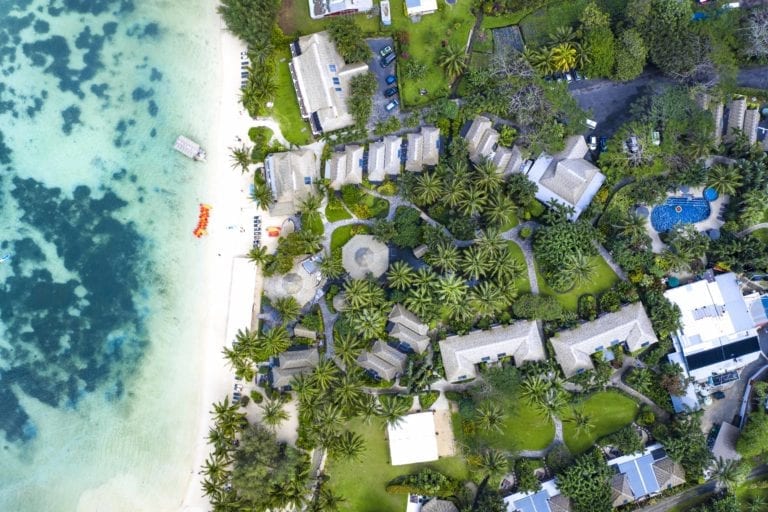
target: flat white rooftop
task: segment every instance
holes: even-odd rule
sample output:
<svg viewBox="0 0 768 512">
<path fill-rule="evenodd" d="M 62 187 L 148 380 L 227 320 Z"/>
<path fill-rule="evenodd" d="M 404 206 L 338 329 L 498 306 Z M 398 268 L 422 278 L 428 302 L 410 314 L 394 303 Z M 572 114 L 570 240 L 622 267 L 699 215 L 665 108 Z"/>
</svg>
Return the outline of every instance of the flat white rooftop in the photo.
<svg viewBox="0 0 768 512">
<path fill-rule="evenodd" d="M 403 417 L 397 426 L 388 425 L 388 433 L 391 461 L 391 465 L 400 465 L 433 461 L 438 459 L 438 453 L 436 429 L 434 421 L 434 412 L 426 412 L 410 414 Z"/>
</svg>

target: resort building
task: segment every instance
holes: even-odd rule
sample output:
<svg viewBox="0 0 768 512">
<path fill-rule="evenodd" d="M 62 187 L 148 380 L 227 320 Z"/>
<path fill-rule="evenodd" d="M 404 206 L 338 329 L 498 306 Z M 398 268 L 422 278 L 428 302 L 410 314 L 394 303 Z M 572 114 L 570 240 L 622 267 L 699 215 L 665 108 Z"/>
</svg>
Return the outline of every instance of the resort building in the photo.
<svg viewBox="0 0 768 512">
<path fill-rule="evenodd" d="M 404 415 L 397 424 L 388 424 L 387 430 L 390 452 L 390 461 L 393 466 L 434 461 L 438 459 L 438 448 L 436 428 L 433 411 Z"/>
<path fill-rule="evenodd" d="M 617 507 L 653 496 L 667 489 L 681 485 L 685 482 L 685 474 L 681 465 L 668 457 L 663 447 L 659 444 L 653 444 L 640 453 L 620 457 L 607 461 L 609 467 L 613 468 L 615 473 L 610 482 L 612 493 L 612 505 Z"/>
<path fill-rule="evenodd" d="M 761 356 L 757 330 L 754 319 L 746 303 L 735 274 L 729 273 L 716 276 L 710 269 L 702 280 L 667 290 L 663 295 L 680 309 L 682 328 L 671 336 L 677 353 L 669 355 L 670 361 L 679 362 L 688 375 L 699 383 L 704 383 L 713 388 L 738 379 L 738 371 Z"/>
<path fill-rule="evenodd" d="M 540 361 L 545 359 L 544 346 L 535 321 L 518 321 L 513 324 L 506 326 L 496 326 L 488 330 L 477 330 L 465 335 L 457 335 L 451 336 L 439 342 L 446 378 L 450 383 L 474 378 L 478 375 L 476 365 L 484 363 L 493 363 L 505 358 L 511 358 L 516 366 L 528 361 Z"/>
<path fill-rule="evenodd" d="M 712 451 L 713 458 L 717 460 L 721 458 L 725 460 L 740 460 L 741 456 L 736 450 L 736 443 L 740 434 L 739 428 L 725 421 L 719 425 Z"/>
<path fill-rule="evenodd" d="M 633 352 L 658 341 L 650 321 L 642 304 L 638 302 L 623 307 L 617 312 L 604 314 L 593 321 L 584 323 L 573 329 L 559 332 L 550 339 L 557 360 L 567 378 L 594 368 L 592 355 L 599 352 L 606 361 L 614 360 L 614 350 L 626 350 Z"/>
<path fill-rule="evenodd" d="M 327 16 L 353 14 L 370 11 L 373 6 L 373 0 L 309 0 L 309 11 L 312 19 L 320 19 Z"/>
<path fill-rule="evenodd" d="M 408 493 L 407 503 L 405 512 L 459 512 L 459 509 L 450 501 L 432 497 L 427 497 Z"/>
<path fill-rule="evenodd" d="M 292 381 L 295 376 L 302 374 L 311 373 L 319 363 L 319 354 L 316 348 L 299 350 L 292 350 L 284 352 L 278 357 L 278 365 L 271 368 L 271 384 L 275 389 L 284 390 L 289 390 Z"/>
<path fill-rule="evenodd" d="M 289 66 L 302 117 L 308 119 L 314 134 L 342 129 L 354 124 L 354 119 L 347 107 L 347 97 L 349 93 L 351 78 L 368 72 L 368 64 L 362 63 L 346 64 L 337 51 L 328 33 L 324 31 L 299 38 L 291 47 L 293 57 Z"/>
<path fill-rule="evenodd" d="M 274 201 L 269 208 L 270 214 L 274 216 L 289 215 L 296 213 L 299 209 L 301 201 L 312 193 L 316 192 L 319 175 L 319 163 L 314 152 L 306 149 L 279 153 L 274 153 L 267 156 L 264 162 L 264 169 L 266 181 L 272 192 Z"/>
<path fill-rule="evenodd" d="M 398 175 L 402 166 L 401 155 L 402 137 L 392 136 L 385 136 L 382 141 L 374 142 L 369 145 L 368 154 L 368 164 L 367 169 L 369 181 L 376 182 L 384 181 L 387 175 Z"/>
<path fill-rule="evenodd" d="M 476 116 L 470 125 L 465 136 L 468 146 L 470 161 L 478 163 L 486 159 L 491 160 L 499 173 L 506 174 L 520 171 L 522 160 L 521 151 L 515 146 L 508 148 L 498 145 L 499 133 L 493 128 L 490 120 L 483 116 Z"/>
<path fill-rule="evenodd" d="M 407 145 L 405 167 L 406 171 L 417 172 L 421 172 L 424 166 L 437 166 L 439 159 L 439 128 L 428 126 L 424 126 L 419 133 L 409 133 L 407 136 Z"/>
<path fill-rule="evenodd" d="M 302 264 L 302 261 L 297 261 L 294 265 L 290 272 L 282 275 L 277 274 L 266 278 L 264 284 L 264 292 L 270 300 L 274 300 L 287 297 L 293 297 L 302 306 L 311 301 L 319 291 L 319 286 L 322 280 L 322 274 L 316 269 L 310 273 L 311 266 Z"/>
<path fill-rule="evenodd" d="M 358 234 L 343 246 L 342 251 L 342 263 L 344 268 L 352 279 L 363 279 L 370 275 L 375 278 L 379 277 L 387 270 L 389 263 L 389 249 L 387 245 L 376 240 L 372 235 Z"/>
<path fill-rule="evenodd" d="M 357 362 L 359 366 L 366 370 L 374 377 L 388 381 L 392 381 L 404 372 L 407 359 L 406 355 L 381 340 L 375 342 L 370 351 L 365 351 L 358 357 Z"/>
<path fill-rule="evenodd" d="M 437 0 L 405 0 L 406 15 L 414 17 L 433 13 L 438 11 Z"/>
<path fill-rule="evenodd" d="M 744 120 L 743 131 L 751 145 L 757 142 L 758 132 L 758 128 L 760 120 L 760 113 L 758 109 L 754 108 L 752 109 L 747 109 L 745 113 Z"/>
<path fill-rule="evenodd" d="M 541 490 L 534 492 L 519 492 L 503 498 L 509 512 L 571 512 L 571 506 L 570 501 L 566 496 L 562 495 L 557 487 L 555 480 L 553 479 L 541 483 Z"/>
<path fill-rule="evenodd" d="M 325 177 L 330 183 L 330 187 L 335 190 L 340 190 L 343 185 L 350 184 L 358 184 L 362 183 L 362 178 L 364 159 L 364 148 L 357 145 L 345 146 L 344 152 L 334 152 L 331 157 L 326 163 L 325 170 Z"/>
<path fill-rule="evenodd" d="M 566 148 L 561 152 L 553 156 L 543 153 L 539 156 L 528 172 L 527 177 L 539 186 L 535 197 L 545 204 L 552 200 L 573 208 L 573 213 L 569 216 L 569 220 L 576 220 L 587 207 L 605 180 L 605 177 L 596 166 L 584 159 L 588 151 L 587 145 L 583 136 L 571 136 L 566 142 Z"/>
<path fill-rule="evenodd" d="M 747 138 L 750 144 L 754 144 L 757 140 L 757 134 L 760 117 L 759 109 L 750 107 L 745 96 L 737 96 L 729 103 L 729 112 L 727 124 L 727 137 L 732 138 L 737 131 L 742 132 Z"/>
<path fill-rule="evenodd" d="M 429 346 L 430 340 L 427 335 L 429 328 L 426 324 L 422 323 L 418 317 L 400 304 L 395 304 L 388 318 L 391 325 L 389 333 L 390 337 L 398 340 L 401 349 L 422 354 Z"/>
</svg>

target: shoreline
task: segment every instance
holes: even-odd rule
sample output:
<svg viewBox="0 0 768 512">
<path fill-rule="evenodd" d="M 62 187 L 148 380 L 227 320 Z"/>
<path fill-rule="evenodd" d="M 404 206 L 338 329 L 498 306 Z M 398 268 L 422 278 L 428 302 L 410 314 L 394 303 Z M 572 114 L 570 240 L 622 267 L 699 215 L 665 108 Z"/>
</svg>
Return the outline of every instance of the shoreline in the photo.
<svg viewBox="0 0 768 512">
<path fill-rule="evenodd" d="M 247 129 L 256 124 L 243 111 L 239 102 L 240 52 L 246 50 L 246 45 L 229 32 L 219 14 L 215 13 L 219 42 L 219 60 L 220 85 L 216 119 L 211 140 L 215 147 L 209 149 L 210 160 L 207 165 L 208 174 L 205 184 L 206 197 L 200 200 L 212 204 L 210 234 L 200 241 L 207 246 L 204 266 L 206 270 L 206 309 L 202 312 L 200 338 L 203 361 L 200 379 L 199 422 L 195 438 L 193 464 L 189 471 L 189 479 L 180 508 L 183 512 L 202 512 L 210 509 L 208 498 L 202 495 L 202 479 L 200 469 L 210 452 L 206 437 L 211 424 L 210 404 L 222 400 L 231 392 L 235 373 L 228 367 L 222 355 L 222 349 L 230 341 L 226 339 L 231 310 L 230 297 L 234 275 L 234 259 L 244 257 L 251 246 L 251 227 L 245 223 L 253 208 L 249 195 L 250 175 L 240 173 L 231 167 L 228 148 L 239 143 L 237 138 L 248 141 Z M 253 294 L 254 310 L 261 295 L 261 273 L 256 271 Z M 242 226 L 246 232 L 242 233 L 232 226 Z"/>
</svg>

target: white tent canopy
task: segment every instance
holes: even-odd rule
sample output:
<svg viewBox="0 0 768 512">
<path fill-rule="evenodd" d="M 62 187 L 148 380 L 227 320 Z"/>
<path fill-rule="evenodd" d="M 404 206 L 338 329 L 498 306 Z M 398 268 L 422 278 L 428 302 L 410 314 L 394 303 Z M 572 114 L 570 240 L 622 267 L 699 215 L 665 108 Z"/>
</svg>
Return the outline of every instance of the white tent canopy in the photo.
<svg viewBox="0 0 768 512">
<path fill-rule="evenodd" d="M 404 416 L 396 426 L 388 425 L 388 435 L 392 465 L 401 465 L 438 460 L 437 434 L 434 419 L 434 415 L 432 411 L 412 414 Z"/>
</svg>

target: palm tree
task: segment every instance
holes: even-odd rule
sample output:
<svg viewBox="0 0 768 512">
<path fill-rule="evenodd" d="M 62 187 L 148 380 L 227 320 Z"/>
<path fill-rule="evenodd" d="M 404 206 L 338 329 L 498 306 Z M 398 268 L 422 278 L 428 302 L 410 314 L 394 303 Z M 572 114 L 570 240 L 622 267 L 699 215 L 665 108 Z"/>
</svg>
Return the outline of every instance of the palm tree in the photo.
<svg viewBox="0 0 768 512">
<path fill-rule="evenodd" d="M 310 193 L 299 202 L 299 211 L 306 220 L 309 225 L 320 218 L 319 208 L 321 207 L 322 199 L 318 194 Z"/>
<path fill-rule="evenodd" d="M 250 381 L 253 377 L 253 371 L 252 364 L 246 355 L 247 351 L 242 349 L 224 347 L 222 353 L 229 366 L 233 369 L 238 377 L 243 378 Z"/>
<path fill-rule="evenodd" d="M 342 276 L 345 272 L 343 265 L 340 251 L 336 250 L 331 254 L 326 253 L 320 261 L 319 266 L 319 270 L 324 277 L 330 279 L 336 279 Z"/>
<path fill-rule="evenodd" d="M 229 453 L 233 448 L 232 439 L 224 435 L 219 429 L 211 428 L 209 431 L 207 438 L 207 443 L 213 447 L 213 453 L 218 456 L 227 457 Z"/>
<path fill-rule="evenodd" d="M 402 420 L 402 417 L 408 413 L 411 405 L 406 399 L 406 397 L 402 397 L 395 395 L 379 395 L 379 402 L 380 406 L 379 410 L 379 414 L 389 426 L 398 426 Z"/>
<path fill-rule="evenodd" d="M 358 357 L 362 352 L 365 347 L 365 342 L 360 338 L 349 333 L 345 333 L 337 337 L 334 342 L 334 351 L 346 368 L 353 367 Z"/>
<path fill-rule="evenodd" d="M 300 403 L 309 401 L 314 397 L 319 396 L 319 391 L 315 386 L 314 379 L 309 375 L 301 373 L 294 376 L 291 382 L 291 390 L 296 393 L 297 399 Z"/>
<path fill-rule="evenodd" d="M 255 181 L 253 191 L 250 198 L 253 200 L 257 207 L 263 210 L 267 210 L 274 202 L 274 197 L 271 188 L 264 182 Z"/>
<path fill-rule="evenodd" d="M 576 287 L 589 283 L 594 279 L 597 273 L 597 269 L 594 259 L 584 253 L 578 248 L 574 253 L 568 254 L 563 263 L 562 273 L 569 278 L 567 279 L 574 283 Z"/>
<path fill-rule="evenodd" d="M 488 431 L 494 430 L 502 432 L 505 415 L 501 407 L 497 402 L 491 401 L 484 401 L 477 407 L 477 424 L 480 429 Z"/>
<path fill-rule="evenodd" d="M 222 484 L 221 482 L 214 482 L 206 478 L 201 483 L 203 491 L 203 496 L 211 497 L 213 503 L 213 498 L 218 498 L 223 493 Z"/>
<path fill-rule="evenodd" d="M 358 413 L 362 418 L 363 422 L 368 426 L 372 421 L 379 413 L 379 407 L 375 396 L 367 393 L 366 392 L 363 396 L 358 408 Z"/>
<path fill-rule="evenodd" d="M 595 425 L 592 421 L 592 418 L 581 410 L 574 410 L 571 417 L 565 421 L 574 425 L 577 436 L 588 436 L 593 430 Z"/>
<path fill-rule="evenodd" d="M 480 189 L 486 193 L 490 193 L 498 191 L 504 182 L 503 177 L 497 170 L 496 166 L 493 161 L 487 158 L 483 158 L 480 162 L 474 164 L 475 183 Z"/>
<path fill-rule="evenodd" d="M 478 246 L 474 245 L 465 249 L 462 254 L 461 264 L 463 272 L 472 280 L 476 280 L 486 275 L 491 268 L 486 257 Z"/>
<path fill-rule="evenodd" d="M 321 445 L 327 448 L 329 448 L 339 433 L 345 422 L 345 417 L 341 408 L 338 404 L 324 403 L 317 411 L 316 420 L 321 436 Z"/>
<path fill-rule="evenodd" d="M 376 338 L 380 338 L 384 336 L 387 317 L 386 313 L 380 308 L 372 307 L 368 307 L 352 312 L 348 312 L 347 316 L 351 327 L 358 332 L 363 339 L 370 340 Z"/>
<path fill-rule="evenodd" d="M 516 207 L 513 201 L 508 197 L 502 193 L 496 193 L 490 197 L 487 209 L 484 212 L 488 222 L 493 225 L 498 226 L 502 226 L 510 223 L 513 219 L 516 211 Z"/>
<path fill-rule="evenodd" d="M 274 432 L 278 426 L 289 418 L 288 412 L 284 410 L 284 403 L 282 399 L 268 399 L 258 406 L 262 409 L 262 416 L 261 421 L 269 428 Z"/>
<path fill-rule="evenodd" d="M 475 187 L 469 187 L 466 191 L 463 198 L 459 203 L 459 208 L 461 212 L 468 216 L 472 216 L 480 214 L 485 206 L 487 200 L 485 192 L 479 188 Z"/>
<path fill-rule="evenodd" d="M 248 166 L 251 162 L 251 149 L 245 145 L 229 148 L 231 153 L 230 152 L 231 165 L 234 170 L 240 168 L 243 173 L 248 170 Z"/>
<path fill-rule="evenodd" d="M 543 394 L 534 406 L 543 414 L 550 417 L 556 416 L 564 409 L 567 404 L 567 398 L 565 393 L 560 387 L 550 386 Z"/>
<path fill-rule="evenodd" d="M 509 305 L 507 299 L 499 287 L 491 282 L 485 281 L 473 288 L 470 301 L 470 306 L 481 318 L 489 318 L 494 316 L 500 312 Z"/>
<path fill-rule="evenodd" d="M 551 48 L 550 59 L 551 64 L 555 71 L 566 72 L 572 69 L 576 66 L 578 53 L 577 49 L 573 43 L 559 43 Z"/>
<path fill-rule="evenodd" d="M 349 431 L 345 431 L 335 439 L 331 446 L 331 454 L 343 460 L 348 460 L 359 461 L 362 454 L 366 448 L 364 439 L 358 434 Z"/>
<path fill-rule="evenodd" d="M 436 274 L 432 271 L 429 267 L 423 266 L 416 271 L 414 275 L 413 284 L 415 286 L 423 287 L 429 289 L 435 286 L 437 278 Z"/>
<path fill-rule="evenodd" d="M 331 359 L 322 359 L 311 375 L 317 387 L 322 391 L 328 390 L 338 379 L 338 370 L 337 368 Z"/>
<path fill-rule="evenodd" d="M 436 287 L 436 294 L 440 301 L 446 304 L 461 304 L 464 300 L 468 290 L 468 286 L 464 280 L 452 273 L 439 280 Z"/>
<path fill-rule="evenodd" d="M 414 189 L 417 201 L 421 204 L 428 205 L 432 204 L 441 196 L 443 188 L 442 185 L 442 181 L 436 173 L 429 173 L 425 172 L 417 177 Z"/>
<path fill-rule="evenodd" d="M 223 457 L 213 454 L 209 454 L 209 455 L 201 469 L 203 474 L 209 478 L 214 482 L 224 482 L 228 476 L 228 472 L 226 468 L 228 462 Z"/>
<path fill-rule="evenodd" d="M 278 326 L 263 332 L 259 337 L 254 347 L 253 359 L 256 361 L 264 361 L 271 357 L 283 352 L 289 348 L 290 344 L 290 337 L 284 326 Z"/>
<path fill-rule="evenodd" d="M 301 251 L 305 254 L 311 254 L 316 253 L 322 249 L 322 235 L 306 229 L 298 232 L 298 240 Z"/>
<path fill-rule="evenodd" d="M 743 183 L 742 177 L 737 168 L 733 166 L 725 166 L 720 164 L 716 164 L 709 169 L 707 180 L 708 186 L 716 190 L 721 195 L 734 195 Z"/>
<path fill-rule="evenodd" d="M 524 56 L 533 69 L 535 69 L 540 75 L 544 76 L 551 75 L 555 70 L 552 64 L 551 52 L 548 48 L 534 49 L 525 48 Z"/>
<path fill-rule="evenodd" d="M 281 297 L 276 299 L 272 302 L 272 306 L 280 315 L 283 325 L 286 325 L 297 318 L 301 311 L 301 307 L 297 301 L 293 296 L 288 296 L 286 297 Z"/>
<path fill-rule="evenodd" d="M 357 409 L 361 404 L 365 394 L 362 387 L 362 382 L 359 373 L 354 371 L 349 371 L 341 376 L 338 383 L 334 388 L 334 398 L 341 407 L 345 414 L 349 417 L 353 416 Z"/>
<path fill-rule="evenodd" d="M 213 404 L 213 409 L 211 412 L 215 424 L 221 435 L 229 439 L 234 439 L 236 432 L 240 431 L 247 423 L 246 417 L 245 413 L 240 412 L 240 408 L 239 404 L 229 402 L 228 396 L 221 402 L 217 402 Z"/>
<path fill-rule="evenodd" d="M 269 262 L 272 257 L 269 253 L 266 246 L 260 246 L 258 247 L 254 247 L 249 251 L 248 256 L 249 261 L 253 262 L 258 266 L 262 266 Z"/>
<path fill-rule="evenodd" d="M 428 287 L 421 286 L 419 287 L 413 287 L 404 301 L 406 307 L 418 316 L 424 318 L 430 314 L 434 305 L 432 294 Z"/>
<path fill-rule="evenodd" d="M 477 239 L 476 243 L 480 250 L 487 258 L 495 260 L 495 257 L 503 250 L 507 247 L 507 241 L 503 239 L 499 231 L 496 228 L 490 227 L 483 231 L 482 231 Z"/>
<path fill-rule="evenodd" d="M 452 243 L 444 242 L 440 242 L 436 247 L 434 251 L 430 251 L 425 257 L 428 263 L 448 273 L 454 272 L 458 269 L 459 257 L 459 251 Z"/>
<path fill-rule="evenodd" d="M 311 512 L 337 512 L 340 510 L 341 504 L 347 500 L 339 495 L 335 494 L 332 490 L 325 486 L 323 486 L 318 495 L 315 505 Z"/>
<path fill-rule="evenodd" d="M 646 219 L 632 212 L 626 216 L 615 226 L 620 232 L 624 236 L 631 239 L 637 239 L 647 235 L 646 226 Z"/>
<path fill-rule="evenodd" d="M 742 482 L 746 476 L 744 469 L 739 461 L 732 459 L 724 459 L 720 456 L 715 462 L 712 474 L 717 483 L 717 488 L 731 490 Z"/>
<path fill-rule="evenodd" d="M 439 50 L 437 58 L 437 63 L 443 70 L 451 82 L 462 73 L 466 67 L 466 56 L 463 48 L 452 45 L 446 45 Z"/>
<path fill-rule="evenodd" d="M 445 184 L 443 192 L 444 196 L 443 197 L 449 207 L 454 208 L 458 206 L 464 197 L 467 184 L 465 179 L 454 176 L 448 180 Z"/>
<path fill-rule="evenodd" d="M 542 374 L 534 374 L 523 380 L 520 395 L 528 404 L 533 405 L 539 402 L 545 391 L 549 388 L 550 384 Z"/>
<path fill-rule="evenodd" d="M 756 494 L 758 495 L 753 496 L 749 502 L 747 510 L 749 512 L 763 512 L 768 504 L 765 497 L 761 494 Z"/>
<path fill-rule="evenodd" d="M 512 282 L 522 275 L 526 268 L 524 263 L 506 246 L 495 258 L 494 264 L 491 269 L 491 273 L 497 280 L 505 282 Z"/>
<path fill-rule="evenodd" d="M 373 299 L 373 295 L 368 281 L 360 279 L 354 279 L 346 281 L 344 288 L 346 303 L 351 310 L 355 310 L 370 305 Z"/>
<path fill-rule="evenodd" d="M 509 461 L 506 455 L 501 451 L 494 449 L 488 449 L 482 453 L 477 463 L 478 468 L 493 479 L 501 478 L 503 476 L 509 471 Z"/>
<path fill-rule="evenodd" d="M 387 280 L 390 287 L 397 290 L 406 290 L 413 284 L 415 276 L 414 269 L 404 261 L 399 260 L 392 263 L 387 273 Z"/>
<path fill-rule="evenodd" d="M 549 38 L 550 44 L 555 45 L 562 43 L 570 43 L 575 42 L 577 38 L 577 34 L 571 26 L 561 26 L 556 28 L 554 32 L 549 34 Z"/>
</svg>

